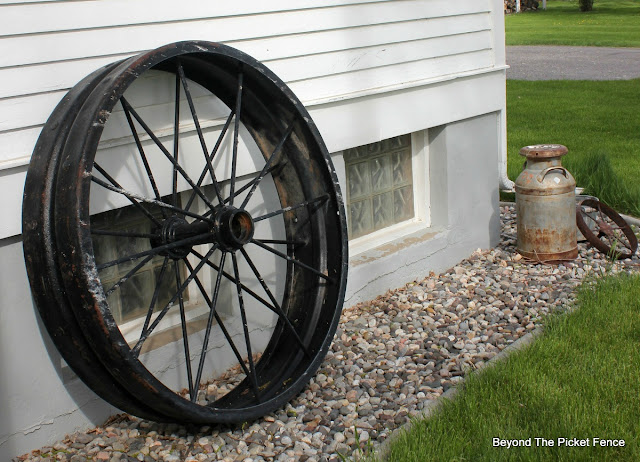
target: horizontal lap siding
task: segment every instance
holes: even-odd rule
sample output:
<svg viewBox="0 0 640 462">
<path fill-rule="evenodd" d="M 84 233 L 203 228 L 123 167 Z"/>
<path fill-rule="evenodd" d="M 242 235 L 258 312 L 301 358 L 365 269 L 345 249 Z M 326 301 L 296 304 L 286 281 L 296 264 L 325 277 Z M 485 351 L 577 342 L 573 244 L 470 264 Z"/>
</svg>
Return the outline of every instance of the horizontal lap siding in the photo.
<svg viewBox="0 0 640 462">
<path fill-rule="evenodd" d="M 492 67 L 494 63 L 489 0 L 402 0 L 390 1 L 378 0 L 354 2 L 343 0 L 318 1 L 278 0 L 267 2 L 217 2 L 183 1 L 176 7 L 174 2 L 103 0 L 0 4 L 0 168 L 9 161 L 24 162 L 29 156 L 42 126 L 64 93 L 84 76 L 104 64 L 174 41 L 196 39 L 222 42 L 240 49 L 262 61 L 287 82 L 303 101 L 309 103 L 361 94 L 373 89 L 394 88 L 412 81 L 420 81 Z"/>
</svg>

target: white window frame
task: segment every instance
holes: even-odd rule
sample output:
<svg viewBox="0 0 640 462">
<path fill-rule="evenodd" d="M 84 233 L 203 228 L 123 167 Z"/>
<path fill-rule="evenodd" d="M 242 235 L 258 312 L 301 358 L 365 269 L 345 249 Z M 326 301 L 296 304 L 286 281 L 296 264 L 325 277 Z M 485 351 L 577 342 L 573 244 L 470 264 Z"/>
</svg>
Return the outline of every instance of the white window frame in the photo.
<svg viewBox="0 0 640 462">
<path fill-rule="evenodd" d="M 429 147 L 427 130 L 422 130 L 411 134 L 411 153 L 414 208 L 414 218 L 400 223 L 394 224 L 366 235 L 349 240 L 349 253 L 352 257 L 363 253 L 429 227 L 431 223 L 430 216 L 430 193 L 429 170 Z M 340 158 L 342 162 L 341 168 L 344 173 L 344 188 L 346 192 L 346 173 L 342 154 Z M 349 213 L 347 208 L 347 218 Z"/>
</svg>

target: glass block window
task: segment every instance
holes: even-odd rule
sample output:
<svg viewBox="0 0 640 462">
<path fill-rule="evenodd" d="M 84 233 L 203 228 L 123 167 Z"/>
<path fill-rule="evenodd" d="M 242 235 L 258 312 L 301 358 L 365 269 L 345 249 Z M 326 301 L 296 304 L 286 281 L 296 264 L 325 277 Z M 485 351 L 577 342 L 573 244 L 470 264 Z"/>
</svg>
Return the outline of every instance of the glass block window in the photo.
<svg viewBox="0 0 640 462">
<path fill-rule="evenodd" d="M 411 153 L 411 136 L 407 134 L 375 143 L 350 149 L 344 151 L 347 187 L 347 203 L 349 222 L 349 238 L 356 238 L 415 217 L 414 207 Z"/>
<path fill-rule="evenodd" d="M 155 256 L 129 279 L 109 295 L 107 299 L 113 316 L 118 324 L 146 316 L 164 260 L 163 256 Z M 92 229 L 105 228 L 130 233 L 150 234 L 152 222 L 133 206 L 129 206 L 91 216 Z M 146 238 L 119 237 L 93 234 L 92 239 L 97 264 L 114 260 L 124 255 L 130 255 L 151 249 L 150 239 Z M 154 311 L 161 311 L 177 291 L 175 276 L 174 261 L 169 259 L 162 281 L 155 305 Z M 134 260 L 99 270 L 99 276 L 105 290 L 111 287 L 136 266 L 140 260 Z M 146 208 L 161 221 L 162 217 L 157 209 Z M 179 263 L 183 281 L 185 271 L 184 264 Z M 188 298 L 188 291 L 184 291 L 185 302 Z"/>
</svg>

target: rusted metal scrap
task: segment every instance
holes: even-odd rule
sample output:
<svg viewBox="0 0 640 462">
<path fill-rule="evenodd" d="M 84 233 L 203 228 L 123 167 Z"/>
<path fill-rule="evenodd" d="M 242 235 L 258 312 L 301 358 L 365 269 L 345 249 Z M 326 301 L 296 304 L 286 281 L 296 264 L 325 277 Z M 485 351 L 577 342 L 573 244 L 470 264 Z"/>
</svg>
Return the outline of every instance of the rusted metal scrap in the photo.
<svg viewBox="0 0 640 462">
<path fill-rule="evenodd" d="M 595 198 L 588 198 L 578 201 L 576 212 L 576 221 L 578 228 L 586 240 L 597 249 L 613 259 L 628 259 L 636 253 L 638 246 L 638 240 L 629 223 L 612 208 Z"/>
</svg>

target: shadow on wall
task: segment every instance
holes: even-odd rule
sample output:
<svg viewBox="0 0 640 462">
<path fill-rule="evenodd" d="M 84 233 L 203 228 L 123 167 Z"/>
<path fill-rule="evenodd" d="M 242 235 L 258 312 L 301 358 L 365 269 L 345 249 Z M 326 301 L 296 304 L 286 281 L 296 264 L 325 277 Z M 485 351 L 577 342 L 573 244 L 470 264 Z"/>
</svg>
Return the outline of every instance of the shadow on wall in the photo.
<svg viewBox="0 0 640 462">
<path fill-rule="evenodd" d="M 7 460 L 35 449 L 44 441 L 51 442 L 62 439 L 70 429 L 98 425 L 117 410 L 99 398 L 81 382 L 63 361 L 44 326 L 31 297 L 24 261 L 21 237 L 14 237 L 0 241 L 0 259 L 4 268 L 12 268 L 11 274 L 3 274 L 0 278 L 0 292 L 2 299 L 0 310 L 0 363 L 2 370 L 0 377 L 0 395 L 2 399 L 2 408 L 0 420 L 0 460 Z"/>
</svg>

